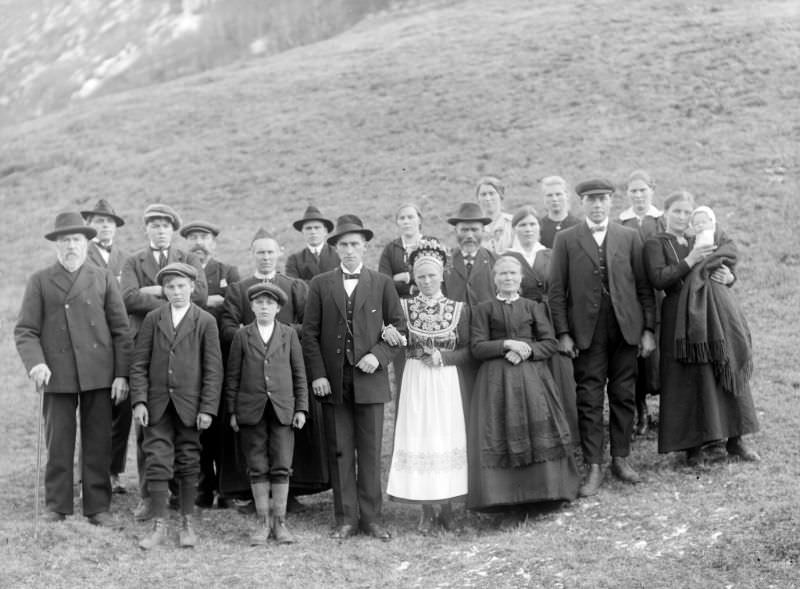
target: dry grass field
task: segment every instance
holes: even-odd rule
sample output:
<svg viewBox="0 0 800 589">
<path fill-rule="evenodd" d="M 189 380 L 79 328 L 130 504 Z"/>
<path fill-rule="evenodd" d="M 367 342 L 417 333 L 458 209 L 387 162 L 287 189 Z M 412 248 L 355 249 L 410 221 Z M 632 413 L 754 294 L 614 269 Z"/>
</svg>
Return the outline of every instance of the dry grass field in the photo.
<svg viewBox="0 0 800 589">
<path fill-rule="evenodd" d="M 800 444 L 800 354 L 797 333 L 800 281 L 800 244 L 797 205 L 800 158 L 800 6 L 793 0 L 547 2 L 543 0 L 468 0 L 373 17 L 328 41 L 161 85 L 105 97 L 25 124 L 0 129 L 0 188 L 3 276 L 0 286 L 0 406 L 4 409 L 0 455 L 0 586 L 5 587 L 609 587 L 787 588 L 800 586 Z M 327 539 L 331 508 L 328 494 L 306 500 L 309 509 L 290 520 L 300 542 L 288 548 L 253 549 L 246 545 L 247 518 L 230 510 L 205 511 L 200 524 L 201 544 L 192 552 L 170 547 L 145 555 L 135 545 L 148 526 L 132 522 L 133 495 L 114 500 L 113 515 L 125 527 L 121 533 L 95 529 L 78 516 L 44 529 L 38 543 L 33 538 L 33 494 L 37 401 L 14 349 L 12 331 L 26 276 L 54 258 L 42 236 L 58 210 L 86 206 L 105 196 L 128 221 L 120 238 L 130 249 L 142 245 L 141 211 L 149 201 L 170 202 L 187 218 L 208 217 L 222 225 L 219 257 L 247 268 L 246 244 L 259 225 L 278 233 L 288 252 L 301 245 L 290 224 L 311 201 L 329 215 L 356 211 L 377 234 L 368 256 L 373 267 L 383 246 L 393 236 L 392 215 L 397 203 L 413 199 L 424 209 L 425 232 L 451 238 L 445 219 L 462 201 L 471 199 L 474 179 L 491 171 L 508 181 L 507 209 L 539 201 L 536 179 L 556 172 L 574 181 L 599 173 L 619 182 L 639 166 L 650 170 L 658 182 L 657 201 L 674 189 L 687 188 L 712 207 L 743 253 L 735 288 L 753 329 L 756 364 L 752 385 L 762 429 L 752 440 L 764 459 L 756 465 L 719 461 L 702 473 L 686 469 L 680 456 L 657 454 L 652 437 L 635 442 L 633 461 L 646 480 L 634 489 L 609 480 L 597 497 L 511 519 L 462 514 L 464 533 L 422 538 L 414 532 L 417 513 L 407 506 L 387 502 L 384 515 L 396 538 L 387 545 L 359 537 L 340 545 Z M 385 459 L 391 451 L 391 419 L 387 419 Z M 131 463 L 124 480 L 133 488 L 136 470 Z"/>
</svg>

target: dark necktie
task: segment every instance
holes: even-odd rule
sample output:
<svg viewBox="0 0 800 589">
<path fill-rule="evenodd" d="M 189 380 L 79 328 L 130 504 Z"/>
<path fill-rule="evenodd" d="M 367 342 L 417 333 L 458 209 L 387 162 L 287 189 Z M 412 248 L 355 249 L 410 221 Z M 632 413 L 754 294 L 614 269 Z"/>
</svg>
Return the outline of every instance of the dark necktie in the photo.
<svg viewBox="0 0 800 589">
<path fill-rule="evenodd" d="M 465 256 L 464 258 L 466 269 L 467 275 L 469 276 L 471 272 L 475 260 L 475 256 Z"/>
<path fill-rule="evenodd" d="M 106 252 L 111 253 L 112 249 L 112 244 L 103 244 L 99 242 L 96 242 L 97 246 L 101 249 L 105 250 Z"/>
<path fill-rule="evenodd" d="M 343 272 L 343 278 L 346 280 L 358 280 L 360 277 L 360 273 L 356 273 L 352 274 Z"/>
<path fill-rule="evenodd" d="M 159 270 L 167 265 L 167 254 L 166 250 L 161 249 L 157 248 L 150 248 L 154 252 L 158 252 L 158 262 Z"/>
</svg>

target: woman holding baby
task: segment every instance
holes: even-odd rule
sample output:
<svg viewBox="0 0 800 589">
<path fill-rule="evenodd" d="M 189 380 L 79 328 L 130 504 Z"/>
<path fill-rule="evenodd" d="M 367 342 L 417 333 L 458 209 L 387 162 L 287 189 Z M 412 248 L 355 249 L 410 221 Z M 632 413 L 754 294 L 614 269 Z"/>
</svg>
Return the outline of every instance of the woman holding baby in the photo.
<svg viewBox="0 0 800 589">
<path fill-rule="evenodd" d="M 744 444 L 742 436 L 759 430 L 749 384 L 752 367 L 752 356 L 750 334 L 745 318 L 729 287 L 736 281 L 733 273 L 738 253 L 735 244 L 717 227 L 713 211 L 707 207 L 695 207 L 693 196 L 684 190 L 668 196 L 664 201 L 666 229 L 645 241 L 644 261 L 651 285 L 665 294 L 661 310 L 660 348 L 661 352 L 661 386 L 658 452 L 685 451 L 689 466 L 698 467 L 705 465 L 704 446 L 725 439 L 727 453 L 742 460 L 757 461 L 759 456 Z"/>
</svg>

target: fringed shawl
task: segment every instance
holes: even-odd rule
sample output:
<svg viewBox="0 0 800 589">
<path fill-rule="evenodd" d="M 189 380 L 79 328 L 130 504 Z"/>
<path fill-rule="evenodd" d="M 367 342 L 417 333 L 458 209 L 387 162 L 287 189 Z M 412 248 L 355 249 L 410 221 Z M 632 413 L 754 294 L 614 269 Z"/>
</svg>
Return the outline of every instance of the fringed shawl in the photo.
<svg viewBox="0 0 800 589">
<path fill-rule="evenodd" d="M 721 233 L 717 233 L 718 246 L 714 253 L 693 267 L 685 279 L 678 301 L 675 334 L 675 356 L 678 361 L 686 363 L 711 363 L 715 377 L 725 392 L 737 395 L 743 390 L 752 373 L 753 365 L 750 330 L 740 307 L 726 286 L 716 282 L 710 278 L 712 272 L 723 264 L 732 267 L 736 263 L 738 254 L 735 244 Z"/>
</svg>

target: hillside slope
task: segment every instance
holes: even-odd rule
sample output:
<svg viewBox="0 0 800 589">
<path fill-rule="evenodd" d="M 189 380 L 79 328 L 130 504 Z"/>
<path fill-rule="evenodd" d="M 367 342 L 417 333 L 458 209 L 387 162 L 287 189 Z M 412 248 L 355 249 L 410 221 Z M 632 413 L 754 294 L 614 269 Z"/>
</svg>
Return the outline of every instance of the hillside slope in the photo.
<svg viewBox="0 0 800 589">
<path fill-rule="evenodd" d="M 8 377 L 0 401 L 5 410 L 5 445 L 0 451 L 0 484 L 11 505 L 0 519 L 0 536 L 21 540 L 6 543 L 9 586 L 58 586 L 65 570 L 88 586 L 147 585 L 178 577 L 187 585 L 219 584 L 242 585 L 252 580 L 310 587 L 324 577 L 330 586 L 663 587 L 703 586 L 784 587 L 796 585 L 798 511 L 800 367 L 796 330 L 800 288 L 798 224 L 800 9 L 794 0 L 705 2 L 639 1 L 466 0 L 427 10 L 376 16 L 327 41 L 146 89 L 104 97 L 19 126 L 0 129 L 0 231 L 4 238 L 0 315 L 0 372 Z M 48 550 L 38 550 L 31 538 L 30 472 L 34 459 L 36 400 L 13 349 L 12 327 L 26 277 L 54 256 L 42 237 L 59 209 L 83 207 L 104 196 L 128 221 L 120 237 L 129 248 L 142 247 L 141 211 L 154 200 L 172 203 L 185 218 L 206 217 L 222 225 L 219 256 L 247 268 L 247 244 L 259 225 L 276 232 L 289 252 L 301 243 L 290 225 L 311 201 L 330 216 L 356 211 L 376 233 L 368 258 L 373 267 L 381 248 L 394 235 L 392 215 L 399 202 L 413 199 L 422 206 L 426 233 L 451 238 L 445 220 L 463 200 L 472 200 L 474 180 L 484 173 L 498 174 L 508 182 L 507 210 L 529 202 L 540 205 L 535 181 L 543 175 L 561 174 L 573 182 L 599 173 L 619 182 L 639 166 L 650 170 L 658 182 L 657 201 L 677 188 L 688 188 L 710 206 L 743 251 L 735 290 L 752 324 L 756 362 L 753 385 L 762 430 L 753 440 L 765 457 L 760 465 L 724 464 L 702 473 L 686 472 L 679 457 L 657 455 L 654 440 L 638 440 L 632 458 L 647 480 L 635 490 L 610 481 L 599 496 L 501 530 L 475 516 L 465 534 L 423 538 L 413 534 L 415 514 L 408 505 L 386 505 L 397 538 L 389 546 L 364 539 L 335 547 L 325 536 L 329 505 L 311 506 L 312 515 L 293 516 L 301 542 L 277 556 L 275 571 L 243 546 L 242 518 L 230 512 L 206 512 L 204 526 L 218 525 L 226 535 L 208 538 L 193 555 L 167 550 L 148 559 L 130 551 L 144 528 L 128 522 L 124 533 L 98 532 L 76 518 L 47 534 Z M 86 552 L 60 550 L 87 544 Z"/>
</svg>

